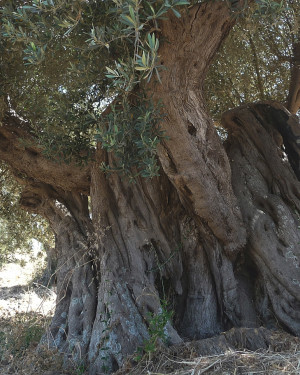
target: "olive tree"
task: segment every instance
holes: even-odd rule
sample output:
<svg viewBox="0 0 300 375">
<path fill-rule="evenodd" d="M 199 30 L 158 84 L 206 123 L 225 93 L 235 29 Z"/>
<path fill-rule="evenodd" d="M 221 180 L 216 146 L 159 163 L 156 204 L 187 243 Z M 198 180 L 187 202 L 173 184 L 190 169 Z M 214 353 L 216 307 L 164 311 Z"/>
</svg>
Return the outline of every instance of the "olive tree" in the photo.
<svg viewBox="0 0 300 375">
<path fill-rule="evenodd" d="M 35 0 L 23 2 L 15 0 L 2 5 L 1 57 L 0 158 L 8 164 L 22 187 L 20 205 L 27 211 L 40 214 L 47 219 L 55 235 L 58 256 L 57 277 L 58 295 L 56 309 L 47 338 L 51 345 L 77 360 L 86 361 L 92 375 L 112 372 L 120 367 L 126 358 L 151 339 L 151 320 L 158 316 L 167 316 L 161 337 L 168 344 L 175 344 L 187 339 L 199 339 L 213 336 L 232 327 L 282 327 L 296 335 L 300 334 L 299 305 L 300 298 L 299 257 L 299 121 L 294 114 L 299 108 L 299 86 L 293 78 L 287 108 L 284 102 L 245 103 L 249 96 L 233 85 L 231 89 L 239 92 L 243 105 L 224 113 L 221 120 L 227 136 L 225 143 L 219 136 L 207 104 L 214 108 L 218 105 L 217 92 L 224 87 L 216 66 L 211 81 L 204 82 L 216 55 L 235 24 L 243 22 L 243 15 L 252 12 L 260 25 L 262 16 L 293 13 L 288 4 L 266 1 L 255 2 L 235 1 L 217 1 L 189 2 L 181 0 L 142 1 L 138 0 L 90 1 Z M 265 99 L 264 76 L 257 64 L 262 41 L 249 34 L 238 42 L 249 46 L 258 95 Z M 299 70 L 297 29 L 287 35 L 294 38 L 294 53 L 287 70 Z M 166 307 L 174 312 L 165 314 Z M 234 69 L 226 73 L 234 76 Z"/>
</svg>

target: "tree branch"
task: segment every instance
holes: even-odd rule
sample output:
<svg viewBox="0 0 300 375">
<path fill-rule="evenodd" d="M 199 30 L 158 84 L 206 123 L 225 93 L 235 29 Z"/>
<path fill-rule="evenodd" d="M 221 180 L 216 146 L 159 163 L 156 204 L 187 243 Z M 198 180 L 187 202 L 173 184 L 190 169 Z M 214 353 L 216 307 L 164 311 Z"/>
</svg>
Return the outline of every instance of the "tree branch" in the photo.
<svg viewBox="0 0 300 375">
<path fill-rule="evenodd" d="M 240 212 L 235 199 L 231 184 L 231 172 L 227 156 L 204 104 L 203 84 L 208 68 L 220 45 L 227 35 L 234 24 L 234 19 L 227 6 L 224 2 L 205 2 L 190 9 L 189 13 L 178 19 L 172 15 L 161 24 L 162 35 L 166 41 L 159 50 L 162 64 L 168 68 L 161 73 L 162 84 L 153 84 L 154 98 L 158 101 L 163 99 L 164 107 L 164 112 L 167 116 L 161 127 L 170 138 L 159 147 L 159 156 L 163 169 L 177 190 L 182 203 L 196 219 L 206 223 L 212 232 L 226 247 L 227 254 L 234 254 L 245 244 L 245 233 Z"/>
<path fill-rule="evenodd" d="M 7 111 L 2 120 L 2 125 L 0 128 L 0 159 L 4 161 L 16 172 L 21 175 L 25 175 L 32 180 L 48 184 L 54 187 L 69 191 L 74 191 L 89 195 L 90 179 L 90 165 L 82 167 L 75 164 L 57 163 L 48 159 L 42 155 L 42 150 L 35 146 L 27 147 L 24 142 L 33 143 L 34 139 L 28 132 L 28 124 L 11 111 Z"/>
<path fill-rule="evenodd" d="M 293 44 L 293 56 L 291 68 L 291 77 L 290 81 L 289 92 L 287 100 L 287 108 L 291 113 L 296 114 L 300 108 L 300 42 L 298 42 Z"/>
</svg>

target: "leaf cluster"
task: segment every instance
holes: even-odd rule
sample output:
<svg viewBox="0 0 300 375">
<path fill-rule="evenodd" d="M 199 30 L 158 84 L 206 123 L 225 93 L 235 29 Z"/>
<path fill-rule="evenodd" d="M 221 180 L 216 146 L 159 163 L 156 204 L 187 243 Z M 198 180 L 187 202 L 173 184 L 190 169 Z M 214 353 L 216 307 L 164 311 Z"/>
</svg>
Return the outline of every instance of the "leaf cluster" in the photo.
<svg viewBox="0 0 300 375">
<path fill-rule="evenodd" d="M 159 170 L 156 159 L 156 148 L 165 136 L 159 129 L 159 124 L 163 117 L 163 110 L 153 104 L 145 94 L 144 88 L 150 79 L 160 80 L 159 45 L 165 41 L 160 40 L 160 21 L 172 13 L 178 18 L 189 5 L 199 1 L 171 0 L 108 0 L 104 1 L 62 0 L 12 0 L 0 5 L 1 26 L 0 35 L 0 95 L 10 99 L 12 108 L 30 122 L 32 133 L 46 156 L 58 161 L 83 163 L 92 156 L 97 141 L 109 155 L 107 163 L 101 166 L 108 174 L 117 171 L 133 180 L 136 176 L 152 177 L 158 174 Z M 299 2 L 290 0 L 255 0 L 251 17 L 239 17 L 237 25 L 220 51 L 206 81 L 206 96 L 214 117 L 218 120 L 222 112 L 235 106 L 261 99 L 273 99 L 284 101 L 287 95 L 293 43 L 299 39 L 299 27 L 297 21 L 299 13 Z M 12 250 L 26 243 L 25 238 L 31 238 L 21 223 L 31 223 L 16 210 L 18 193 L 7 178 L 3 184 L 2 198 L 4 203 L 2 228 L 4 233 L 8 233 L 4 248 Z M 231 0 L 229 5 L 236 10 L 236 15 L 245 15 L 245 10 L 237 7 L 237 1 Z M 103 111 L 116 100 L 108 116 L 103 116 Z M 13 231 L 17 231 L 20 242 L 13 240 Z M 20 224 L 9 226 L 7 219 Z"/>
<path fill-rule="evenodd" d="M 154 105 L 151 100 L 146 101 L 138 97 L 134 105 L 129 106 L 128 102 L 121 103 L 122 107 L 122 112 L 118 111 L 118 103 L 112 106 L 112 110 L 105 120 L 107 127 L 103 126 L 98 128 L 96 135 L 96 140 L 101 142 L 103 148 L 108 152 L 113 152 L 114 157 L 112 166 L 108 164 L 102 163 L 102 169 L 106 172 L 111 173 L 117 171 L 124 176 L 126 176 L 133 180 L 139 175 L 146 178 L 151 178 L 159 174 L 159 169 L 156 159 L 156 152 L 158 143 L 165 137 L 163 132 L 159 129 L 159 123 L 164 118 L 160 107 Z"/>
<path fill-rule="evenodd" d="M 153 105 L 149 105 L 141 87 L 155 75 L 159 80 L 159 28 L 158 21 L 164 18 L 169 11 L 180 17 L 179 8 L 190 3 L 185 0 L 172 0 L 154 1 L 134 0 L 90 1 L 32 0 L 25 3 L 13 1 L 0 8 L 3 21 L 1 33 L 2 48 L 18 57 L 9 65 L 10 55 L 4 55 L 2 59 L 5 67 L 2 72 L 5 93 L 10 96 L 14 109 L 31 122 L 32 131 L 47 157 L 66 162 L 72 161 L 84 162 L 92 155 L 95 141 L 103 141 L 102 147 L 109 152 L 113 152 L 118 166 L 111 166 L 105 170 L 122 170 L 122 174 L 132 175 L 131 169 L 139 170 L 141 175 L 147 177 L 157 175 L 158 171 L 154 149 L 162 138 L 156 127 L 160 119 Z M 120 104 L 113 110 L 114 118 L 101 119 L 101 113 L 112 99 L 118 97 Z M 138 111 L 136 103 L 131 103 L 129 94 L 138 87 L 142 90 L 138 102 L 141 107 Z M 121 121 L 117 129 L 124 129 L 116 134 L 111 122 Z M 108 147 L 112 139 L 118 139 L 112 147 Z M 129 137 L 124 148 L 124 136 Z M 138 116 L 134 121 L 128 119 L 132 116 Z M 147 114 L 141 114 L 145 108 Z M 98 135 L 95 139 L 96 128 Z"/>
</svg>

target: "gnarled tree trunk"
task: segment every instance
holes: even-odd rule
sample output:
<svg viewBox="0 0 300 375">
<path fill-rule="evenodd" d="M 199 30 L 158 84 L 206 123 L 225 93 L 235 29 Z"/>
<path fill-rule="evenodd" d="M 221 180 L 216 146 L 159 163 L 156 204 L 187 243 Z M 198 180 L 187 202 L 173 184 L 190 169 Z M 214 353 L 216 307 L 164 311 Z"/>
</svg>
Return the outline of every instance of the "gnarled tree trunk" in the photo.
<svg viewBox="0 0 300 375">
<path fill-rule="evenodd" d="M 293 145 L 297 148 L 297 140 L 299 132 L 299 122 L 297 118 L 292 116 L 280 105 L 272 104 L 257 104 L 239 108 L 225 114 L 223 118 L 224 125 L 228 128 L 229 134 L 227 149 L 232 168 L 232 184 L 239 203 L 247 230 L 247 244 L 241 256 L 243 260 L 239 272 L 245 284 L 245 275 L 248 275 L 248 288 L 245 292 L 254 303 L 251 309 L 246 305 L 250 314 L 248 319 L 253 322 L 274 326 L 277 320 L 285 327 L 296 335 L 300 335 L 300 266 L 299 229 L 300 197 L 299 182 L 290 165 L 295 165 L 295 160 L 299 159 L 298 154 L 291 153 L 285 154 L 282 148 L 285 144 L 287 152 Z M 295 173 L 299 175 L 299 161 Z M 249 281 L 254 284 L 251 292 Z"/>
<path fill-rule="evenodd" d="M 107 177 L 100 173 L 97 161 L 93 166 L 91 195 L 93 227 L 89 228 L 89 237 L 74 236 L 79 230 L 69 222 L 63 224 L 64 231 L 57 236 L 61 240 L 73 233 L 73 243 L 69 238 L 60 249 L 65 252 L 58 272 L 61 293 L 51 329 L 53 344 L 78 359 L 88 359 L 91 375 L 115 371 L 123 362 L 126 355 L 135 352 L 149 337 L 149 313 L 161 314 L 161 300 L 167 300 L 174 312 L 174 319 L 165 326 L 169 345 L 188 339 L 199 339 L 213 336 L 232 327 L 258 327 L 262 325 L 272 329 L 280 326 L 297 335 L 300 333 L 299 288 L 299 182 L 278 140 L 283 140 L 288 129 L 291 147 L 293 130 L 297 129 L 295 119 L 281 105 L 266 103 L 238 108 L 225 114 L 223 121 L 229 133 L 225 148 L 230 162 L 232 187 L 237 199 L 236 205 L 240 208 L 245 245 L 233 256 L 228 256 L 226 245 L 213 232 L 207 220 L 197 217 L 183 197 L 162 170 L 161 177 L 149 181 L 142 179 L 131 185 L 115 174 Z M 99 160 L 103 160 L 103 152 L 98 150 Z"/>
<path fill-rule="evenodd" d="M 163 316 L 161 300 L 166 300 L 174 313 L 173 321 L 167 322 L 163 328 L 170 345 L 184 340 L 206 338 L 233 327 L 281 326 L 295 334 L 300 333 L 299 222 L 299 200 L 298 123 L 282 106 L 270 103 L 238 108 L 224 115 L 223 123 L 230 133 L 225 148 L 219 138 L 204 104 L 202 86 L 209 63 L 233 24 L 233 19 L 224 2 L 206 2 L 194 7 L 180 19 L 171 16 L 160 27 L 165 41 L 160 50 L 161 62 L 169 68 L 161 74 L 162 84 L 151 83 L 154 98 L 163 100 L 167 117 L 163 126 L 169 137 L 160 147 L 161 176 L 150 180 L 139 179 L 133 185 L 114 174 L 106 176 L 99 169 L 102 160 L 111 163 L 111 157 L 98 148 L 92 165 L 85 169 L 52 163 L 44 159 L 38 149 L 22 149 L 18 139 L 26 136 L 20 125 L 10 120 L 15 116 L 11 113 L 7 115 L 0 130 L 0 157 L 8 162 L 14 170 L 28 176 L 21 202 L 25 208 L 47 216 L 56 236 L 56 247 L 59 259 L 57 274 L 58 295 L 56 311 L 46 340 L 75 360 L 88 363 L 91 375 L 109 374 L 121 366 L 126 356 L 135 352 L 150 337 L 149 326 L 154 316 Z M 24 160 L 22 164 L 15 162 L 18 155 Z M 90 195 L 90 211 L 86 195 Z M 282 148 L 284 143 L 287 156 Z"/>
</svg>

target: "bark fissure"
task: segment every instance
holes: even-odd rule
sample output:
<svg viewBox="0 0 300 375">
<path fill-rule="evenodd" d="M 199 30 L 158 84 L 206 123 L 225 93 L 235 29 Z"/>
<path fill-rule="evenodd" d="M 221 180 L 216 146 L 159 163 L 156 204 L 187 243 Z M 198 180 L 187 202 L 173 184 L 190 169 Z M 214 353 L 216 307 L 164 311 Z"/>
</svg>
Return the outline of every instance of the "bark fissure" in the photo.
<svg viewBox="0 0 300 375">
<path fill-rule="evenodd" d="M 291 169 L 278 152 L 278 147 L 272 136 L 273 131 L 278 131 L 277 121 L 272 120 L 271 112 L 279 109 L 279 105 L 267 103 L 241 107 L 225 114 L 223 118 L 223 123 L 228 129 L 230 134 L 227 149 L 231 163 L 233 184 L 247 228 L 249 239 L 248 252 L 256 267 L 258 273 L 265 283 L 270 308 L 283 325 L 295 334 L 299 334 L 299 300 L 300 296 L 299 273 L 299 242 L 300 236 L 295 209 L 299 211 L 299 197 L 297 193 L 300 187 L 299 182 Z M 282 114 L 286 113 L 286 118 L 281 115 L 282 129 L 288 127 L 289 116 L 282 106 Z M 240 183 L 244 181 L 240 177 L 242 170 L 247 172 L 246 183 Z M 238 127 L 236 121 L 232 120 L 238 116 L 240 120 Z M 280 243 L 289 244 L 286 248 L 280 247 Z M 240 153 L 241 145 L 245 152 Z M 266 315 L 264 319 L 270 319 Z"/>
<path fill-rule="evenodd" d="M 234 21 L 226 5 L 205 3 L 193 9 L 189 15 L 180 20 L 172 16 L 162 24 L 162 32 L 168 42 L 161 47 L 160 55 L 168 69 L 161 74 L 162 85 L 154 85 L 155 98 L 162 99 L 168 116 L 163 125 L 163 129 L 170 137 L 165 150 L 165 143 L 160 147 L 159 152 L 160 161 L 165 172 L 176 188 L 182 202 L 196 219 L 200 221 L 205 220 L 215 235 L 224 243 L 229 254 L 239 251 L 245 243 L 244 238 L 244 229 L 234 195 L 228 182 L 230 171 L 229 162 L 209 116 L 203 103 L 202 86 L 209 63 L 221 42 L 225 37 Z M 195 130 L 192 137 L 188 130 L 191 124 Z M 195 52 L 198 48 L 201 52 L 201 59 Z M 221 187 L 222 194 L 217 194 Z M 170 164 L 170 158 L 165 157 L 172 155 Z M 209 28 L 213 24 L 213 31 Z M 211 18 L 206 18 L 209 13 Z M 219 165 L 220 160 L 224 161 Z M 196 172 L 201 170 L 201 174 Z"/>
<path fill-rule="evenodd" d="M 8 162 L 25 187 L 20 201 L 24 208 L 42 214 L 48 219 L 56 237 L 56 250 L 58 254 L 57 279 L 58 292 L 56 309 L 49 331 L 44 340 L 77 361 L 86 361 L 90 367 L 90 375 L 97 375 L 114 371 L 149 338 L 150 318 L 162 313 L 162 298 L 174 312 L 173 322 L 168 322 L 164 328 L 169 344 L 181 343 L 182 339 L 208 338 L 232 327 L 282 326 L 295 334 L 300 334 L 299 217 L 299 122 L 277 103 L 263 103 L 241 107 L 225 114 L 222 122 L 230 134 L 225 146 L 220 141 L 204 102 L 202 87 L 209 63 L 234 22 L 225 2 L 205 2 L 190 9 L 179 19 L 172 15 L 160 25 L 164 42 L 158 53 L 168 69 L 161 72 L 162 85 L 151 81 L 154 100 L 163 100 L 166 117 L 161 127 L 170 138 L 159 146 L 158 155 L 161 166 L 160 176 L 150 180 L 138 179 L 134 185 L 116 174 L 104 175 L 99 167 L 103 160 L 112 165 L 114 159 L 98 146 L 93 163 L 84 168 L 51 162 L 43 157 L 41 150 L 33 147 L 22 148 L 18 139 L 28 137 L 26 128 L 10 113 L 0 129 L 0 158 Z M 257 344 L 266 346 L 263 332 Z M 249 334 L 249 347 L 256 340 Z M 90 195 L 91 212 L 89 212 L 87 195 Z"/>
</svg>

